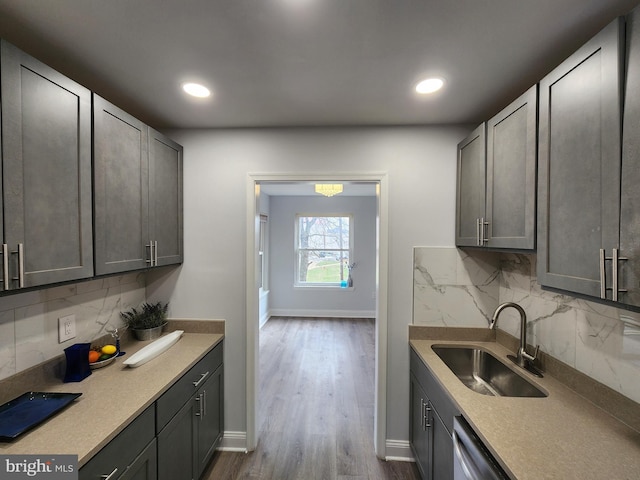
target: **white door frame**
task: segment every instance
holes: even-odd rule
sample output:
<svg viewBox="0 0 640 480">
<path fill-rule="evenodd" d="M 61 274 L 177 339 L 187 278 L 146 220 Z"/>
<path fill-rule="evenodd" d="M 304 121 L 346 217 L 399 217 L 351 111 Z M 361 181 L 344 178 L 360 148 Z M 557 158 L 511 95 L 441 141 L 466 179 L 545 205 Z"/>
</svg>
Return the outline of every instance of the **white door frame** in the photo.
<svg viewBox="0 0 640 480">
<path fill-rule="evenodd" d="M 260 190 L 259 184 L 266 181 L 289 182 L 355 181 L 368 182 L 377 182 L 377 229 L 378 239 L 376 291 L 375 382 L 374 427 L 374 446 L 377 457 L 384 459 L 386 455 L 387 345 L 388 248 L 388 182 L 386 173 L 345 173 L 337 174 L 249 173 L 247 178 L 246 257 L 246 427 L 247 452 L 255 450 L 258 440 L 257 433 L 259 374 L 259 290 L 257 262 L 258 252 L 259 215 L 258 204 Z"/>
</svg>

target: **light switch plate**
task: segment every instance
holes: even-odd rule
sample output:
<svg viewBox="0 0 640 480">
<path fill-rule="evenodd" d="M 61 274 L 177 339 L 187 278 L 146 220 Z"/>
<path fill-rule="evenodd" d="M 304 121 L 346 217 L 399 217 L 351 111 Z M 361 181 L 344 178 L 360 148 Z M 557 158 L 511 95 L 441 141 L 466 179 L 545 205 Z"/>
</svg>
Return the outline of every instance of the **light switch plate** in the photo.
<svg viewBox="0 0 640 480">
<path fill-rule="evenodd" d="M 58 319 L 59 327 L 59 343 L 62 343 L 66 341 L 76 337 L 76 330 L 75 315 L 71 314 Z"/>
</svg>

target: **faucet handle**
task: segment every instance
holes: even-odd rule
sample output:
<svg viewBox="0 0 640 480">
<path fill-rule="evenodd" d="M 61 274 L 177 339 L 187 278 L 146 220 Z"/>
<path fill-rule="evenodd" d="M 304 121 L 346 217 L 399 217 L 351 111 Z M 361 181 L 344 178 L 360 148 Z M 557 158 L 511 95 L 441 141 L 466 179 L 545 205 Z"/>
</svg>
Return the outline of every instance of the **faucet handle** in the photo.
<svg viewBox="0 0 640 480">
<path fill-rule="evenodd" d="M 521 356 L 531 362 L 533 362 L 537 359 L 540 347 L 538 344 L 535 348 L 533 355 L 528 354 L 524 348 L 521 348 Z"/>
</svg>

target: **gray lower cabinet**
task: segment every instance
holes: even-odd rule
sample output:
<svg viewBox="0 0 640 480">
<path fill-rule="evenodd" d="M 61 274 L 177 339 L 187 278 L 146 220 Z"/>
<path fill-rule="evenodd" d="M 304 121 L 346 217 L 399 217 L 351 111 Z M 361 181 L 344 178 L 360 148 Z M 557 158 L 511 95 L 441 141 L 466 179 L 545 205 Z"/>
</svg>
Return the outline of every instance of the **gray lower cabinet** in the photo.
<svg viewBox="0 0 640 480">
<path fill-rule="evenodd" d="M 91 277 L 93 273 L 91 149 L 91 92 L 5 41 L 0 40 L 0 70 L 2 153 L 2 212 L 4 229 L 1 236 L 6 250 L 1 290 L 36 286 Z"/>
<path fill-rule="evenodd" d="M 156 480 L 156 470 L 155 405 L 151 405 L 86 464 L 79 470 L 79 480 L 123 480 L 127 479 L 146 480 Z"/>
<path fill-rule="evenodd" d="M 423 480 L 453 480 L 453 445 L 452 441 L 453 419 L 459 412 L 451 399 L 415 352 L 410 348 L 410 395 L 411 399 L 410 412 L 410 444 Z"/>
<path fill-rule="evenodd" d="M 621 89 L 624 60 L 624 21 L 619 19 L 606 27 L 544 78 L 540 83 L 538 171 L 538 234 L 537 275 L 539 283 L 546 286 L 597 297 L 612 298 L 612 292 L 602 292 L 606 285 L 601 280 L 611 268 L 610 262 L 604 260 L 601 250 L 609 257 L 613 249 L 617 248 L 620 222 L 620 178 L 622 93 Z"/>
<path fill-rule="evenodd" d="M 205 469 L 222 437 L 223 431 L 223 347 L 220 343 L 164 394 L 157 400 L 158 480 L 198 480 Z"/>
<path fill-rule="evenodd" d="M 505 249 L 531 250 L 535 248 L 536 198 L 537 86 L 534 86 L 485 123 L 478 127 L 458 145 L 456 231 L 456 245 Z"/>
<path fill-rule="evenodd" d="M 96 275 L 128 271 L 149 267 L 181 263 L 183 258 L 182 167 L 182 147 L 94 93 L 93 99 L 94 137 L 94 197 L 95 261 Z"/>
</svg>

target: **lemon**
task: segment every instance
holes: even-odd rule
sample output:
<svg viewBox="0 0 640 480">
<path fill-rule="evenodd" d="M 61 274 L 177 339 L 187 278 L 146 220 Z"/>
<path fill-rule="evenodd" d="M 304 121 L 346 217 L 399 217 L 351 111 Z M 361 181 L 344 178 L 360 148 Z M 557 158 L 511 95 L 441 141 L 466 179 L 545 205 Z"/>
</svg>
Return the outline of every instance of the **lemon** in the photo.
<svg viewBox="0 0 640 480">
<path fill-rule="evenodd" d="M 101 352 L 102 354 L 111 355 L 115 353 L 116 351 L 116 347 L 113 345 L 106 345 L 102 347 Z"/>
</svg>

